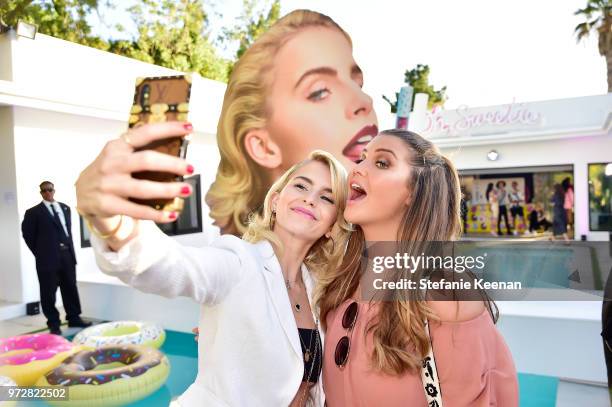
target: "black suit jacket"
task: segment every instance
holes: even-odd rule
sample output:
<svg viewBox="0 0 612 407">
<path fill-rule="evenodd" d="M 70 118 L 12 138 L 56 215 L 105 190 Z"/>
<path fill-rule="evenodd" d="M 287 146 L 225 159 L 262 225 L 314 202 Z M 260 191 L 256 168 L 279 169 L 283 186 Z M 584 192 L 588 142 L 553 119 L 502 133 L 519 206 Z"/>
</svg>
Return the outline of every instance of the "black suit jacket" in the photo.
<svg viewBox="0 0 612 407">
<path fill-rule="evenodd" d="M 42 201 L 41 203 L 27 210 L 21 226 L 24 239 L 27 245 L 35 257 L 37 270 L 50 269 L 56 269 L 60 267 L 60 254 L 59 252 L 60 242 L 67 240 L 75 265 L 76 263 L 76 258 L 72 240 L 71 221 L 71 215 L 70 208 L 63 203 L 58 202 L 64 214 L 66 225 L 69 235 L 67 239 L 62 237 L 65 236 L 61 223 L 58 223 Z"/>
</svg>

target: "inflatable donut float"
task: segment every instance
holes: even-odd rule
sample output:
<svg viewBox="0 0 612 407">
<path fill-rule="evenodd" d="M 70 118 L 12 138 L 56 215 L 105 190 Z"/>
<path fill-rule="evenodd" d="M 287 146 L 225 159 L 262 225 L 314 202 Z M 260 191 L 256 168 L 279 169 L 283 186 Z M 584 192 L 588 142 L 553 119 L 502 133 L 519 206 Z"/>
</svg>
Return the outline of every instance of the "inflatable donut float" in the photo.
<svg viewBox="0 0 612 407">
<path fill-rule="evenodd" d="M 94 350 L 81 351 L 68 358 L 59 366 L 40 378 L 35 385 L 40 386 L 69 387 L 69 401 L 48 401 L 49 404 L 60 406 L 71 406 L 78 405 L 99 407 L 104 406 L 119 406 L 131 403 L 146 397 L 154 392 L 164 384 L 169 374 L 170 366 L 168 359 L 158 350 L 148 346 L 130 345 L 107 345 Z"/>
<path fill-rule="evenodd" d="M 92 326 L 81 331 L 74 337 L 73 343 L 95 348 L 108 345 L 125 345 L 129 344 L 151 346 L 157 348 L 161 347 L 165 339 L 165 331 L 158 325 L 151 323 L 132 321 L 116 321 Z"/>
<path fill-rule="evenodd" d="M 82 347 L 76 346 L 61 336 L 44 333 L 18 336 L 2 339 L 0 339 L 0 376 L 6 376 L 12 379 L 20 386 L 29 386 L 34 385 L 41 376 L 59 365 L 63 360 L 82 349 Z"/>
</svg>

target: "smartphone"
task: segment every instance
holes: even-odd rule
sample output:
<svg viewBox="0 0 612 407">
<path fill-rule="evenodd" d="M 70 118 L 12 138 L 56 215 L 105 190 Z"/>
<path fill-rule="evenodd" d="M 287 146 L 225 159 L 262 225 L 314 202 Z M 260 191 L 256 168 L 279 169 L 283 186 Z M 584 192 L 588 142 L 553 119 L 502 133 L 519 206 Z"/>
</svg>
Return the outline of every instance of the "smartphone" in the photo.
<svg viewBox="0 0 612 407">
<path fill-rule="evenodd" d="M 190 75 L 181 75 L 177 76 L 137 78 L 133 104 L 130 112 L 129 125 L 130 129 L 146 124 L 170 121 L 188 121 L 188 115 L 192 80 Z M 155 141 L 145 146 L 136 149 L 136 151 L 153 150 L 185 159 L 189 140 L 188 136 L 177 136 Z M 179 212 L 183 209 L 184 202 L 182 198 L 177 197 L 173 198 L 147 199 L 129 198 L 135 203 L 147 205 L 159 210 Z M 182 182 L 184 177 L 175 175 L 177 174 L 155 171 L 132 172 L 132 176 L 137 179 L 143 179 L 161 182 Z"/>
</svg>

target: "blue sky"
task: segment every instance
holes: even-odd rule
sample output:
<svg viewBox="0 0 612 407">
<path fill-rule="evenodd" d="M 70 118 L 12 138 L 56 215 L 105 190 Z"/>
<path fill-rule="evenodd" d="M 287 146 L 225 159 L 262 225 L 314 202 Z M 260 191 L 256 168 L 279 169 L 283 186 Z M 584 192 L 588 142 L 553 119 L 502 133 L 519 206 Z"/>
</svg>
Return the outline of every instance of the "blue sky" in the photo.
<svg viewBox="0 0 612 407">
<path fill-rule="evenodd" d="M 380 95 L 390 95 L 402 85 L 404 71 L 419 63 L 428 64 L 431 68 L 430 82 L 437 87 L 447 85 L 449 98 L 445 108 L 455 108 L 461 105 L 473 107 L 509 103 L 513 100 L 524 102 L 607 93 L 605 59 L 598 54 L 596 36 L 577 44 L 572 30 L 581 20 L 572 13 L 577 9 L 585 6 L 586 0 L 524 0 L 504 1 L 498 0 L 378 1 L 318 0 L 281 0 L 282 15 L 296 8 L 307 8 L 327 14 L 339 23 L 353 38 L 355 58 L 365 72 L 365 90 L 374 97 L 378 109 L 385 108 Z M 242 10 L 242 0 L 209 0 L 218 14 L 210 16 L 213 36 L 220 32 L 221 27 L 231 25 Z M 119 8 L 103 11 L 107 22 L 119 22 L 129 27 L 129 16 Z M 98 24 L 97 29 L 106 34 L 108 29 Z M 134 0 L 122 2 L 124 8 Z"/>
</svg>

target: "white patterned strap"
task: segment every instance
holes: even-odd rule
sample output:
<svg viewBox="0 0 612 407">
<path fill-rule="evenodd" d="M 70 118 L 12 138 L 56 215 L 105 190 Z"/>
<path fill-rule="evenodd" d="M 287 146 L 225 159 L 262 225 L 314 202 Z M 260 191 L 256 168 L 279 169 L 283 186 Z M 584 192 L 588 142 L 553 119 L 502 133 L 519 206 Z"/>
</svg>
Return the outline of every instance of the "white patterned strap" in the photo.
<svg viewBox="0 0 612 407">
<path fill-rule="evenodd" d="M 440 382 L 439 382 L 437 369 L 433 352 L 433 347 L 430 335 L 428 322 L 426 319 L 425 324 L 425 331 L 429 341 L 429 350 L 422 363 L 421 376 L 428 407 L 443 407 L 442 401 Z"/>
</svg>

